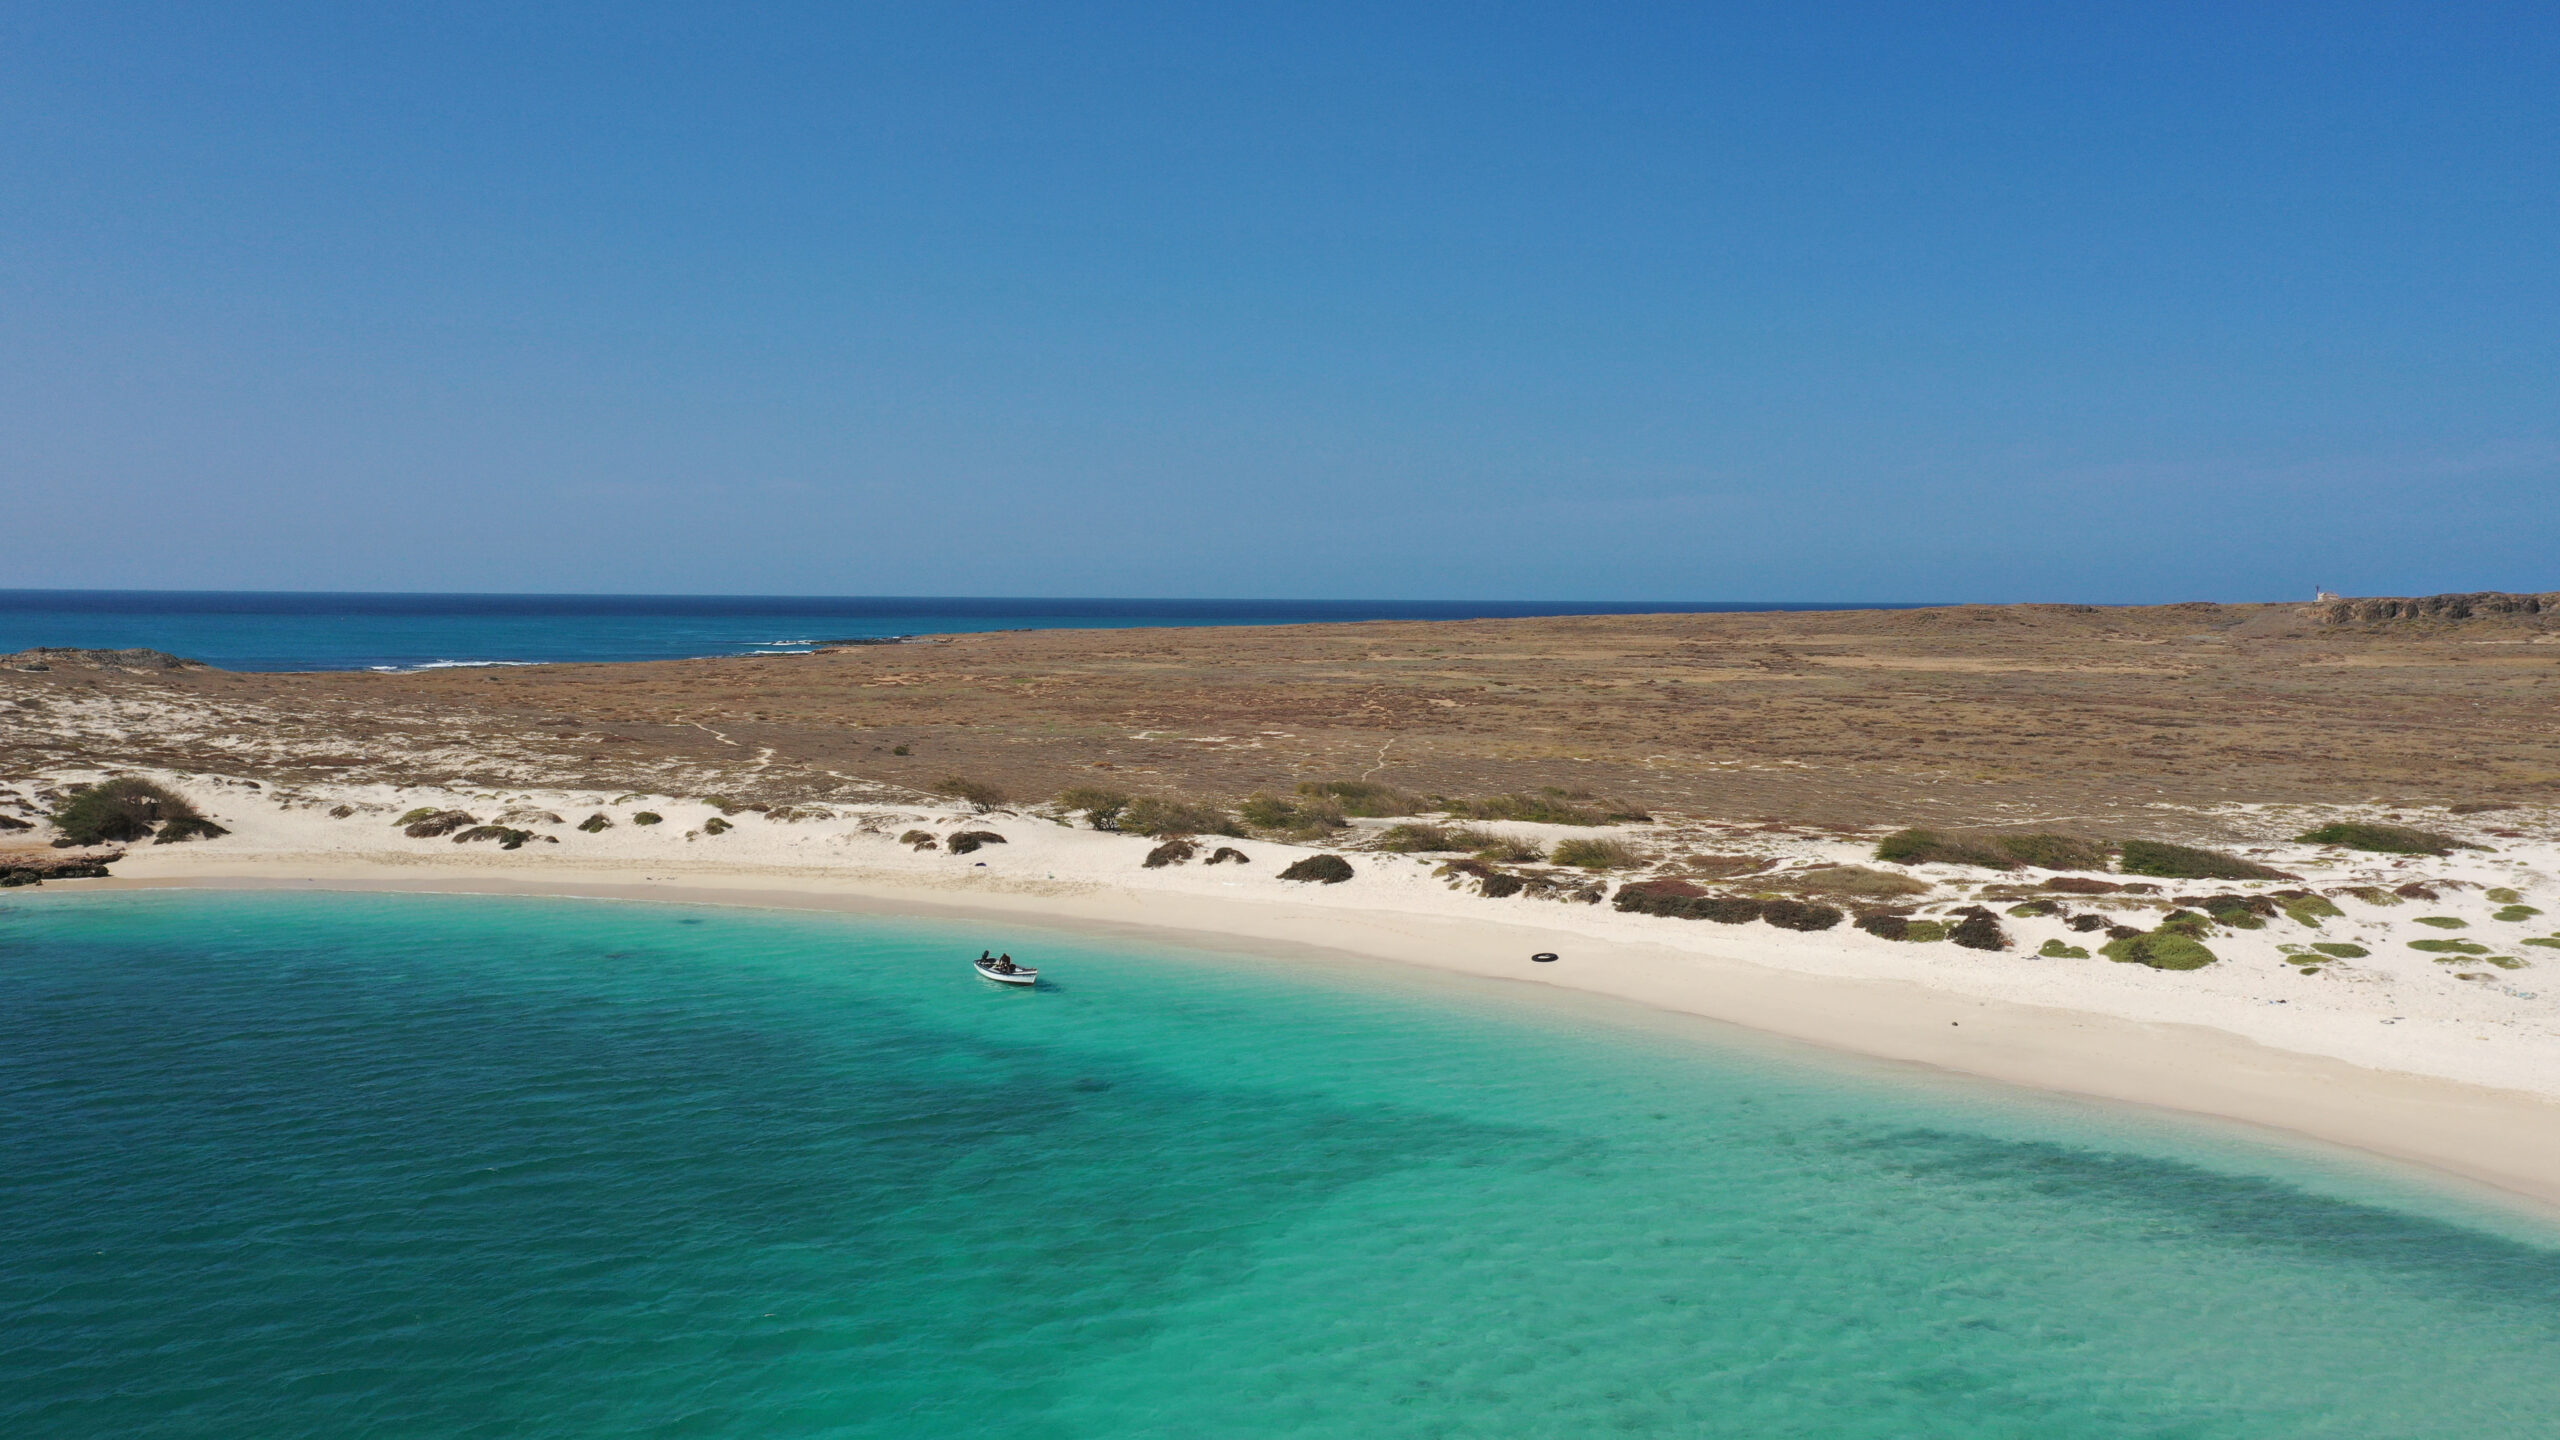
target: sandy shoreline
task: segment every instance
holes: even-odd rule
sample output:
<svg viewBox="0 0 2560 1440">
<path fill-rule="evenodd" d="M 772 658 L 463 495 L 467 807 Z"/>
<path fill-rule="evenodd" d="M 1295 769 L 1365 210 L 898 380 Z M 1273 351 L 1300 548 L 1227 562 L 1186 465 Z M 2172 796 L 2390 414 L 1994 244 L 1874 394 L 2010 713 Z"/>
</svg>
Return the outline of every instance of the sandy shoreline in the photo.
<svg viewBox="0 0 2560 1440">
<path fill-rule="evenodd" d="M 1599 932 L 1604 915 L 1555 905 L 1499 917 L 1352 904 L 1342 895 L 1271 898 L 1103 883 L 893 870 L 701 864 L 685 856 L 594 866 L 564 855 L 500 868 L 480 853 L 238 853 L 216 845 L 138 851 L 114 879 L 60 882 L 63 889 L 313 889 L 581 897 L 976 919 L 1279 957 L 1321 953 L 1564 989 L 1719 1022 L 1820 1047 L 2043 1091 L 2235 1122 L 2446 1174 L 2560 1215 L 2560 1100 L 2547 1094 L 2385 1068 L 2268 1044 L 2220 1027 L 2020 1001 L 1880 975 L 1822 973 L 1740 956 L 1763 937 L 1667 921 L 1660 940 Z M 1539 949 L 1563 953 L 1555 965 L 1529 963 Z"/>
</svg>

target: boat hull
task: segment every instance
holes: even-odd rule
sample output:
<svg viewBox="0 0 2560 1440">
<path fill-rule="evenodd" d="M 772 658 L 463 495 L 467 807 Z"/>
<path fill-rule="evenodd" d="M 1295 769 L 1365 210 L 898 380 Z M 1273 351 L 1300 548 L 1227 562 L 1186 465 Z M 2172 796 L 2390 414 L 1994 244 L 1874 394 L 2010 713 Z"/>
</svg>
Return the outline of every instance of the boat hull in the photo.
<svg viewBox="0 0 2560 1440">
<path fill-rule="evenodd" d="M 1011 972 L 1000 972 L 984 966 L 972 966 L 982 978 L 998 984 L 1027 987 L 1036 984 L 1037 971 L 1033 969 L 1019 968 Z"/>
</svg>

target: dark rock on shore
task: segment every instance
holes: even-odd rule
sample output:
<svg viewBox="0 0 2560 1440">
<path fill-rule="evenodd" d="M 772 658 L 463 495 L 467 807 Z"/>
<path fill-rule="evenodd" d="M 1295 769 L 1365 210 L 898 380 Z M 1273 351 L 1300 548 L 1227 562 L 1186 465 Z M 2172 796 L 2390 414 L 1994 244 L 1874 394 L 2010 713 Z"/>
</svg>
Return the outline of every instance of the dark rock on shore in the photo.
<svg viewBox="0 0 2560 1440">
<path fill-rule="evenodd" d="M 47 880 L 78 878 L 108 878 L 108 866 L 123 858 L 123 852 L 117 851 L 103 855 L 61 856 L 14 855 L 0 857 L 0 888 L 15 888 L 42 884 Z"/>
</svg>

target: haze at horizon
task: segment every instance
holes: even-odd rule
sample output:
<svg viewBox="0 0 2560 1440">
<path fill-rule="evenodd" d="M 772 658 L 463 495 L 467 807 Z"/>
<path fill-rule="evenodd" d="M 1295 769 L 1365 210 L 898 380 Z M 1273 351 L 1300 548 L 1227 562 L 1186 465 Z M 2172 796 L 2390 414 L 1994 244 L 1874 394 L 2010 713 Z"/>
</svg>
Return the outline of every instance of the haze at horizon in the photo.
<svg viewBox="0 0 2560 1440">
<path fill-rule="evenodd" d="M 2153 6 L 2104 16 L 2021 7 L 1572 7 L 1051 11 L 1005 6 L 229 7 L 130 5 L 0 13 L 0 495 L 11 518 L 0 587 L 668 593 L 2155 601 L 2559 587 L 2560 359 L 2553 268 L 2560 21 L 2540 8 Z"/>
</svg>

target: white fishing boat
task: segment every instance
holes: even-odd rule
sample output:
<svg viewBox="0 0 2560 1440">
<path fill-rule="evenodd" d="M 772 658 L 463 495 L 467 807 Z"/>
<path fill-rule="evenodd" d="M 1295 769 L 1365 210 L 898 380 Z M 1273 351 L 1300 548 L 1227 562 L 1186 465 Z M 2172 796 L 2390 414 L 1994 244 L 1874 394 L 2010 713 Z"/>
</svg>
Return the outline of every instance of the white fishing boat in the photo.
<svg viewBox="0 0 2560 1440">
<path fill-rule="evenodd" d="M 978 973 L 984 978 L 995 983 L 1028 987 L 1036 984 L 1038 972 L 1035 968 L 1016 965 L 1008 956 L 996 957 L 983 954 L 973 964 Z"/>
</svg>

